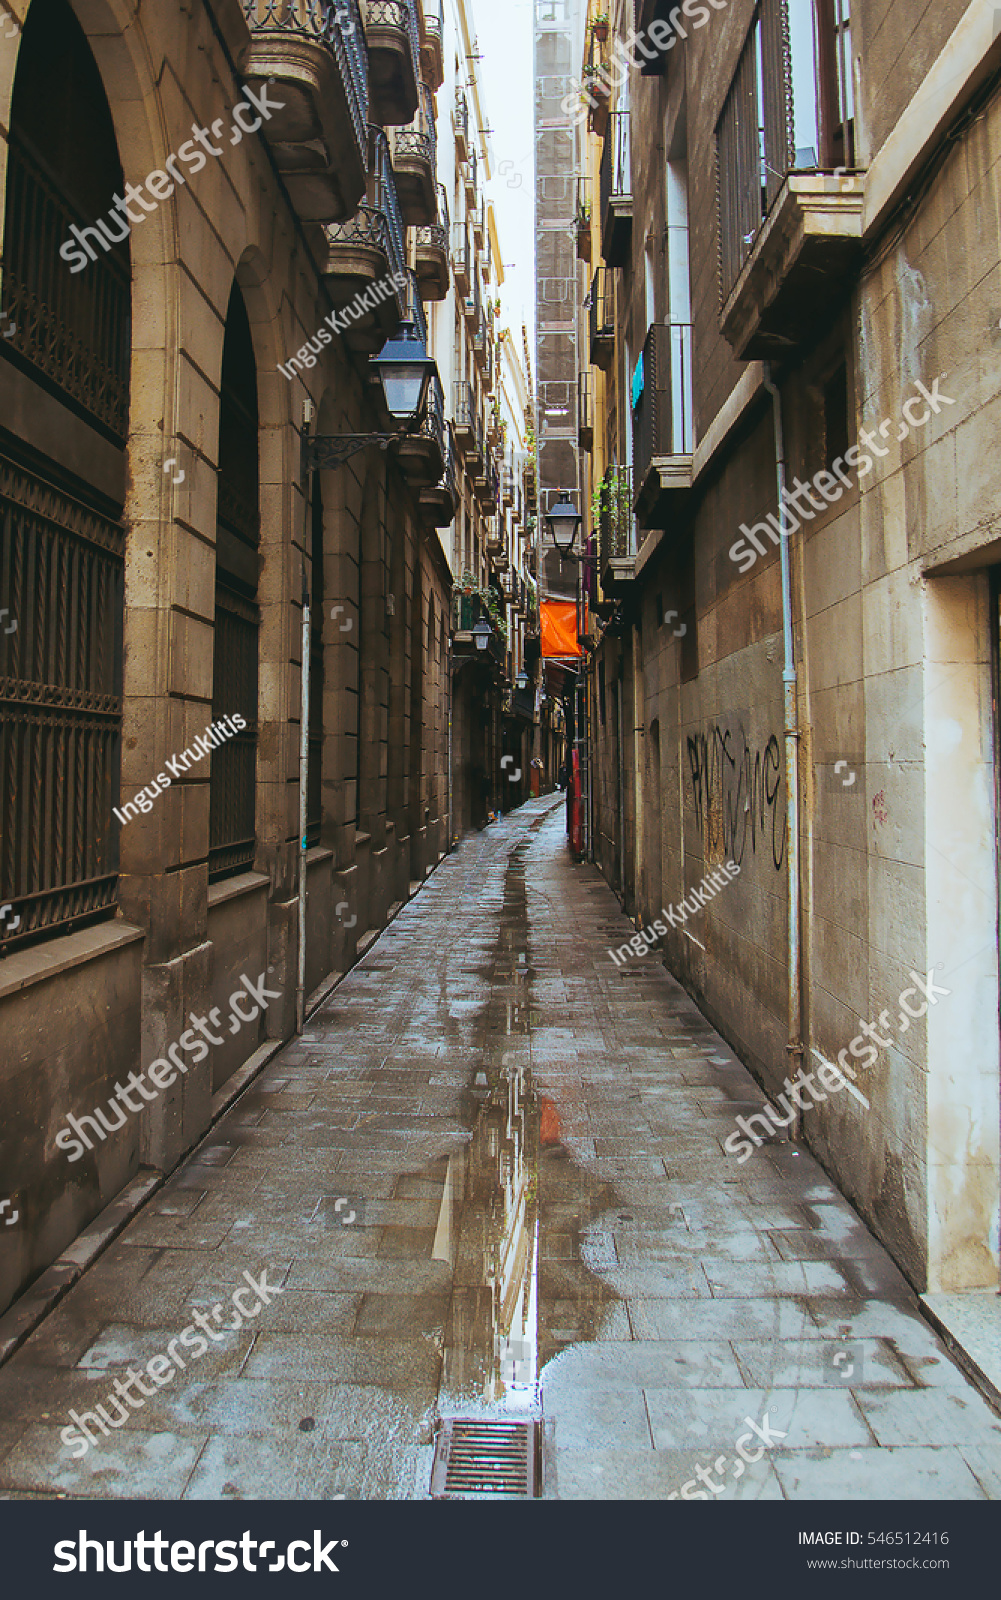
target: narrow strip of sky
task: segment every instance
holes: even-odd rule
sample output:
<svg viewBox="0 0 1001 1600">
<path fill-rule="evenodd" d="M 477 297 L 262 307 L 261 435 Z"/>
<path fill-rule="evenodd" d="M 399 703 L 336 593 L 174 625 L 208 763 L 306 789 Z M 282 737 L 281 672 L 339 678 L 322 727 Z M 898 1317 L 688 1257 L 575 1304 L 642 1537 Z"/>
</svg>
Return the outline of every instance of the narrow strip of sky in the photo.
<svg viewBox="0 0 1001 1600">
<path fill-rule="evenodd" d="M 502 324 L 511 327 L 520 352 L 522 324 L 527 327 L 530 347 L 534 352 L 535 322 L 534 105 L 533 62 L 533 0 L 471 0 L 469 16 L 476 31 L 476 48 L 481 58 L 475 65 L 481 89 L 481 104 L 487 127 L 492 177 L 487 187 L 487 198 L 493 205 L 503 253 L 504 274 Z"/>
</svg>

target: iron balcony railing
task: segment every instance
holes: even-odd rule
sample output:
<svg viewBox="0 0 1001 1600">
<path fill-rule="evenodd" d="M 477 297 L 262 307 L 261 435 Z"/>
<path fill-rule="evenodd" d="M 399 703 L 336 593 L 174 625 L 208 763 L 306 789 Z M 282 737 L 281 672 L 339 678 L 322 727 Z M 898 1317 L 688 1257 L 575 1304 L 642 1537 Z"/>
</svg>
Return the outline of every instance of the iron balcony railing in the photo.
<svg viewBox="0 0 1001 1600">
<path fill-rule="evenodd" d="M 421 436 L 435 440 L 445 456 L 446 428 L 444 394 L 439 377 L 434 373 L 429 387 L 425 413 L 420 429 Z"/>
<path fill-rule="evenodd" d="M 634 471 L 637 486 L 642 485 L 653 457 L 692 455 L 693 449 L 692 384 L 692 331 L 691 324 L 651 324 L 644 344 L 640 368 L 636 376 L 633 410 Z"/>
<path fill-rule="evenodd" d="M 593 434 L 594 386 L 593 375 L 590 370 L 582 370 L 578 375 L 578 432 L 580 448 L 590 451 L 593 445 Z"/>
<path fill-rule="evenodd" d="M 420 83 L 420 102 L 418 111 L 411 125 L 394 129 L 394 150 L 397 160 L 404 158 L 419 159 L 427 162 L 433 169 L 437 170 L 437 138 L 433 98 L 426 84 Z"/>
<path fill-rule="evenodd" d="M 467 194 L 467 215 L 475 213 L 478 190 L 478 161 L 476 149 L 469 144 L 465 165 L 465 182 Z"/>
<path fill-rule="evenodd" d="M 117 442 L 124 442 L 128 432 L 129 399 L 131 278 L 127 243 L 105 254 L 103 247 L 82 271 L 71 273 L 59 253 L 62 243 L 71 239 L 70 226 L 93 228 L 93 219 L 85 217 L 40 156 L 22 138 L 10 134 L 6 174 L 7 201 L 0 296 L 6 326 L 5 352 L 69 405 L 92 420 Z"/>
<path fill-rule="evenodd" d="M 419 246 L 430 246 L 439 250 L 446 258 L 449 251 L 450 228 L 447 196 L 444 187 L 438 183 L 438 208 L 437 219 L 434 223 L 418 226 L 416 230 L 416 241 Z"/>
<path fill-rule="evenodd" d="M 830 0 L 819 8 L 816 28 L 811 8 L 788 4 L 788 0 L 761 0 L 716 127 L 717 166 L 719 190 L 721 298 L 725 301 L 739 276 L 762 224 L 790 171 L 849 170 L 856 164 L 849 0 Z"/>
<path fill-rule="evenodd" d="M 453 404 L 452 413 L 454 425 L 457 431 L 476 435 L 476 408 L 472 387 L 469 382 L 462 380 L 453 382 Z"/>
<path fill-rule="evenodd" d="M 465 160 L 469 142 L 469 111 L 468 104 L 464 91 L 457 84 L 455 92 L 455 100 L 453 110 L 453 130 L 460 154 L 460 159 Z"/>
<path fill-rule="evenodd" d="M 631 196 L 630 117 L 629 111 L 617 111 L 610 115 L 603 146 L 599 183 L 601 215 L 603 222 L 612 198 L 625 198 Z"/>
<path fill-rule="evenodd" d="M 368 57 L 363 24 L 358 0 L 243 0 L 244 13 L 252 35 L 279 34 L 319 39 L 328 46 L 337 60 L 360 150 L 364 150 L 368 123 Z"/>
<path fill-rule="evenodd" d="M 442 41 L 444 36 L 444 25 L 443 0 L 423 0 L 422 8 L 424 21 L 424 30 L 427 37 Z"/>
<path fill-rule="evenodd" d="M 596 346 L 605 341 L 614 341 L 615 334 L 613 269 L 606 266 L 599 266 L 594 273 L 590 293 L 589 329 L 592 358 Z"/>
<path fill-rule="evenodd" d="M 613 465 L 607 471 L 599 486 L 599 525 L 598 529 L 599 569 L 603 573 L 611 559 L 631 556 L 635 551 L 635 526 L 632 509 L 632 476 L 629 466 Z"/>
<path fill-rule="evenodd" d="M 414 80 L 420 83 L 419 56 L 420 50 L 419 33 L 414 0 L 366 0 L 366 20 L 369 28 L 395 28 L 406 33 L 409 44 Z"/>
<path fill-rule="evenodd" d="M 404 239 L 404 230 L 386 134 L 381 127 L 370 125 L 368 151 L 369 183 L 367 202 L 362 204 L 353 216 L 342 222 L 325 225 L 325 234 L 331 244 L 373 244 L 380 248 L 386 257 L 389 275 L 407 275 Z M 397 291 L 397 301 L 402 319 L 405 302 L 404 295 Z"/>
<path fill-rule="evenodd" d="M 403 318 L 411 322 L 418 337 L 423 344 L 426 352 L 428 347 L 428 329 L 425 309 L 421 299 L 419 285 L 415 272 L 409 267 L 406 271 L 407 283 L 404 292 L 404 309 Z"/>
<path fill-rule="evenodd" d="M 456 275 L 468 284 L 471 276 L 472 260 L 468 224 L 463 221 L 455 221 L 452 230 L 452 250 L 453 264 Z"/>
</svg>

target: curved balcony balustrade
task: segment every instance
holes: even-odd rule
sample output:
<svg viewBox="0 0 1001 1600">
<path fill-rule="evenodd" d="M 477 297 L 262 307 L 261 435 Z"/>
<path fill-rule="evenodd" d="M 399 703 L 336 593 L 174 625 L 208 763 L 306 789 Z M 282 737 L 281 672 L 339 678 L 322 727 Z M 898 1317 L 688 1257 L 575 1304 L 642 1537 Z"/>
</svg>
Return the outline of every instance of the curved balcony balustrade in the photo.
<svg viewBox="0 0 1001 1600">
<path fill-rule="evenodd" d="M 430 90 L 422 83 L 420 108 L 409 127 L 393 127 L 391 138 L 392 159 L 403 220 L 409 226 L 430 226 L 437 219 L 437 149 L 433 99 Z"/>
<path fill-rule="evenodd" d="M 439 483 L 445 468 L 446 452 L 446 431 L 443 390 L 439 379 L 435 374 L 430 384 L 425 414 L 419 431 L 403 439 L 397 449 L 399 463 L 409 483 L 422 488 L 432 488 Z"/>
<path fill-rule="evenodd" d="M 369 112 L 369 63 L 358 0 L 241 0 L 252 40 L 240 59 L 241 70 L 251 87 L 272 89 L 267 103 L 276 107 L 261 125 L 298 213 L 307 222 L 330 223 L 351 215 L 365 195 L 367 131 Z"/>
<path fill-rule="evenodd" d="M 325 227 L 327 253 L 322 269 L 334 305 L 350 321 L 343 334 L 350 348 L 362 354 L 376 354 L 395 331 L 407 311 L 406 289 L 398 287 L 406 277 L 404 234 L 386 136 L 382 129 L 374 126 L 369 129 L 369 164 L 367 198 L 350 219 Z"/>
<path fill-rule="evenodd" d="M 447 197 L 444 188 L 438 185 L 438 216 L 432 224 L 416 229 L 416 243 L 415 266 L 421 297 L 426 302 L 441 302 L 447 295 L 450 282 L 449 249 L 449 217 Z"/>
<path fill-rule="evenodd" d="M 440 89 L 444 81 L 444 29 L 443 0 L 423 0 L 423 26 L 420 42 L 420 68 L 422 80 L 434 91 Z"/>
<path fill-rule="evenodd" d="M 383 126 L 408 125 L 418 111 L 420 76 L 419 66 L 420 44 L 414 0 L 363 0 L 370 67 L 369 77 L 370 117 Z"/>
<path fill-rule="evenodd" d="M 453 521 L 459 502 L 456 474 L 456 451 L 451 429 L 446 425 L 444 435 L 445 460 L 442 474 L 437 483 L 420 491 L 420 508 L 423 519 L 431 526 L 441 528 L 449 526 Z"/>
</svg>

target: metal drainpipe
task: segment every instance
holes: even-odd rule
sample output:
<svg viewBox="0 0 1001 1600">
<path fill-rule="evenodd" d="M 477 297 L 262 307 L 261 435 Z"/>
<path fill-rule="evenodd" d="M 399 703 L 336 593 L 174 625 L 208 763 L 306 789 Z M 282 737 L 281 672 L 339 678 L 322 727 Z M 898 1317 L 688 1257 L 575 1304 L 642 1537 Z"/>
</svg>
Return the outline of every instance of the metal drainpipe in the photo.
<svg viewBox="0 0 1001 1600">
<path fill-rule="evenodd" d="M 797 688 L 792 607 L 790 536 L 783 533 L 779 543 L 781 575 L 784 651 L 783 685 L 784 691 L 784 735 L 787 800 L 788 967 L 787 972 L 788 1040 L 786 1049 L 797 1069 L 802 1066 L 804 1051 L 802 1032 L 802 976 L 798 748 L 799 742 Z M 772 380 L 772 364 L 764 362 L 764 386 L 772 397 L 779 513 L 785 505 L 786 463 L 780 391 Z M 798 1109 L 793 1131 L 800 1132 L 801 1116 Z"/>
<path fill-rule="evenodd" d="M 306 564 L 306 551 L 311 548 L 311 501 L 312 475 L 306 464 L 306 444 L 310 434 L 314 413 L 312 400 L 304 401 L 302 486 L 304 506 L 302 574 L 301 720 L 300 735 L 299 803 L 298 916 L 297 984 L 296 989 L 296 1032 L 300 1035 L 304 1031 L 305 1011 L 306 929 L 309 726 L 309 693 L 311 606 L 310 586 Z"/>
<path fill-rule="evenodd" d="M 619 667 L 619 675 L 616 686 L 617 698 L 617 753 L 619 816 L 619 855 L 620 887 L 623 911 L 626 905 L 625 862 L 625 812 L 624 808 L 625 790 L 623 722 L 622 663 L 620 658 Z"/>
</svg>

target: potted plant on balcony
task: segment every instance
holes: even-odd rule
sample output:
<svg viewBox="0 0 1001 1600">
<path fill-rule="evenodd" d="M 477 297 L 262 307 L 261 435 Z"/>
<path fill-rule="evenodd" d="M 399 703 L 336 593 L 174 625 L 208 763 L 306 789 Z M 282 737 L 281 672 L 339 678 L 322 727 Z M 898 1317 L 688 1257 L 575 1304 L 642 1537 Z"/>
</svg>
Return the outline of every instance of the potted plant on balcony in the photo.
<svg viewBox="0 0 1001 1600">
<path fill-rule="evenodd" d="M 591 29 L 593 38 L 598 42 L 603 44 L 607 41 L 609 30 L 609 17 L 607 12 L 601 12 L 593 19 Z"/>
</svg>

